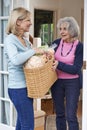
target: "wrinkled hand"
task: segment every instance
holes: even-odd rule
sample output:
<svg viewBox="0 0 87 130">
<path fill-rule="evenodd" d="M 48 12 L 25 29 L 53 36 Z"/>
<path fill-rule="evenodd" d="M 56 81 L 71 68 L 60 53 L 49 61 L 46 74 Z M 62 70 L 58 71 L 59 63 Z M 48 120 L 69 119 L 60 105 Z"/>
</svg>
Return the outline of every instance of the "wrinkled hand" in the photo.
<svg viewBox="0 0 87 130">
<path fill-rule="evenodd" d="M 51 60 L 52 58 L 54 61 L 54 55 L 53 55 L 49 53 L 45 53 L 47 52 L 43 53 L 46 55 L 47 59 Z"/>
<path fill-rule="evenodd" d="M 45 49 L 45 53 L 49 59 L 54 59 L 54 50 L 50 48 L 49 47 L 46 51 Z"/>
<path fill-rule="evenodd" d="M 58 65 L 58 61 L 56 60 L 53 61 L 52 69 L 55 70 L 56 70 L 56 69 Z"/>
</svg>

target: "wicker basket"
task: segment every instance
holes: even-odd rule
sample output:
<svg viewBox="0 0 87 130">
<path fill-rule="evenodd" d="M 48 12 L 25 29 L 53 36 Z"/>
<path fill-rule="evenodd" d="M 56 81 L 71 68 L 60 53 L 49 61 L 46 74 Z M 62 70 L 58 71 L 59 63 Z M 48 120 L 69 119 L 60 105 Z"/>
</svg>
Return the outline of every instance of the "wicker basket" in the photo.
<svg viewBox="0 0 87 130">
<path fill-rule="evenodd" d="M 28 97 L 35 98 L 40 98 L 44 96 L 48 91 L 52 85 L 57 79 L 57 75 L 55 71 L 52 70 L 52 64 L 53 60 L 49 60 L 46 64 L 45 62 L 45 65 L 39 68 L 38 66 L 38 68 L 30 69 L 25 68 L 25 67 L 24 65 L 24 70 L 26 81 L 28 96 Z"/>
</svg>

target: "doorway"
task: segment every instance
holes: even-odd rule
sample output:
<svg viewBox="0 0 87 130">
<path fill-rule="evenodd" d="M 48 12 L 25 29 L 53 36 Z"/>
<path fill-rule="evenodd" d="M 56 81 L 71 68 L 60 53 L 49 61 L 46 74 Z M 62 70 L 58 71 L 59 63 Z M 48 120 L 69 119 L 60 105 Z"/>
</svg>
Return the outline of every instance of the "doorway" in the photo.
<svg viewBox="0 0 87 130">
<path fill-rule="evenodd" d="M 54 21 L 55 17 L 55 11 L 47 10 L 38 9 L 34 9 L 34 37 L 40 37 L 41 39 L 41 44 L 43 45 L 47 45 L 45 44 L 50 45 L 51 44 L 54 38 L 55 30 L 55 25 L 54 27 L 55 23 L 55 19 Z"/>
</svg>

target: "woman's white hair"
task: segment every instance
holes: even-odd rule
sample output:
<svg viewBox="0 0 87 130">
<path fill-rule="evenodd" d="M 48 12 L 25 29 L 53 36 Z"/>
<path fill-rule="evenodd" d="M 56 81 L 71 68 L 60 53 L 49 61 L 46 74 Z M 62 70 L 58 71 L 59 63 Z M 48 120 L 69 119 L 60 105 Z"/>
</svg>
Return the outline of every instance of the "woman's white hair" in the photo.
<svg viewBox="0 0 87 130">
<path fill-rule="evenodd" d="M 67 29 L 72 38 L 74 38 L 79 37 L 80 31 L 79 25 L 78 24 L 76 20 L 74 19 L 76 18 L 70 17 L 63 17 L 65 18 L 60 18 L 57 24 L 58 29 L 60 28 L 61 24 L 66 23 L 67 23 Z M 59 31 L 60 31 L 61 30 L 59 30 Z"/>
</svg>

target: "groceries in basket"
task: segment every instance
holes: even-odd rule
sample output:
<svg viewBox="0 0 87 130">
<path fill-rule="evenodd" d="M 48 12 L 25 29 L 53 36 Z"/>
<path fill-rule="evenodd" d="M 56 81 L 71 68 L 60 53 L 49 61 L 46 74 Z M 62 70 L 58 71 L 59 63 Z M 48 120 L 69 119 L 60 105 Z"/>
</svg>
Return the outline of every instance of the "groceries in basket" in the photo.
<svg viewBox="0 0 87 130">
<path fill-rule="evenodd" d="M 30 58 L 25 64 L 24 66 L 24 70 L 26 81 L 27 89 L 28 97 L 35 98 L 40 98 L 44 96 L 49 90 L 53 83 L 57 80 L 57 76 L 56 72 L 52 70 L 52 67 L 54 58 L 54 54 L 51 52 L 47 53 L 49 52 L 45 51 L 47 52 L 42 55 L 35 55 Z"/>
<path fill-rule="evenodd" d="M 43 55 L 35 55 L 30 58 L 25 64 L 26 69 L 27 68 L 32 68 L 30 69 L 40 67 L 42 66 L 46 63 L 47 59 L 45 54 Z"/>
<path fill-rule="evenodd" d="M 55 50 L 51 49 L 48 48 L 45 52 L 44 50 L 44 54 L 37 54 L 33 56 L 25 63 L 25 67 L 30 69 L 31 68 L 35 68 L 39 67 L 44 66 L 44 64 L 48 62 L 48 60 L 52 60 L 50 59 L 54 60 L 54 51 Z"/>
</svg>

